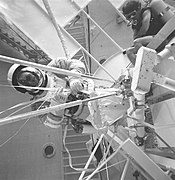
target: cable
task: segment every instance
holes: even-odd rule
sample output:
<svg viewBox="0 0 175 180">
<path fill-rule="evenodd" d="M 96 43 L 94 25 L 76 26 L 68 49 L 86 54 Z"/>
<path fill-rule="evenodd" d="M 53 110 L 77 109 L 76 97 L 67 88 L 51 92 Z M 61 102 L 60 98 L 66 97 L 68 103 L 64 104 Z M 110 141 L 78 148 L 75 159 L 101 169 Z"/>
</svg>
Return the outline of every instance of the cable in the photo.
<svg viewBox="0 0 175 180">
<path fill-rule="evenodd" d="M 51 21 L 53 24 L 57 32 L 58 36 L 59 37 L 63 48 L 67 59 L 69 59 L 69 55 L 67 47 L 65 43 L 65 40 L 61 31 L 60 27 L 56 21 L 55 17 L 54 16 L 48 1 L 46 0 L 42 0 L 45 7 L 51 20 Z"/>
<path fill-rule="evenodd" d="M 82 51 L 82 52 L 84 59 L 85 64 L 87 68 L 87 74 L 90 75 L 91 73 L 90 64 L 88 67 L 87 59 L 86 59 L 84 51 Z"/>
<path fill-rule="evenodd" d="M 0 114 L 0 115 L 4 113 L 6 113 L 6 112 L 19 107 L 20 106 L 26 105 L 30 103 L 30 101 L 29 101 L 22 103 L 18 104 L 6 109 L 6 110 L 1 111 Z"/>
<path fill-rule="evenodd" d="M 17 135 L 19 134 L 19 133 L 25 125 L 29 122 L 30 118 L 28 118 L 19 128 L 16 132 L 5 141 L 4 142 L 0 144 L 0 149 L 2 147 L 11 140 Z M 38 107 L 38 109 L 42 106 L 44 102 Z M 46 100 L 45 99 L 45 101 L 46 101 Z M 32 103 L 33 103 L 33 102 L 32 101 Z"/>
<path fill-rule="evenodd" d="M 90 172 L 94 171 L 94 169 L 90 169 L 80 168 L 74 168 L 72 162 L 72 158 L 70 153 L 67 147 L 66 146 L 66 141 L 65 143 L 67 133 L 68 125 L 67 123 L 64 130 L 63 139 L 63 144 L 68 155 L 69 159 L 69 166 L 76 171 L 81 171 Z"/>
<path fill-rule="evenodd" d="M 91 53 L 90 42 L 90 21 L 87 17 L 87 26 L 88 30 L 87 28 L 88 40 L 88 52 Z M 89 64 L 90 74 L 92 70 L 92 64 L 90 56 L 89 59 Z M 87 4 L 86 8 L 88 16 L 89 14 L 89 8 Z"/>
<path fill-rule="evenodd" d="M 124 160 L 123 160 L 119 162 L 113 164 L 109 166 L 108 165 L 108 169 L 114 166 L 118 165 L 127 161 L 126 159 Z M 96 172 L 98 173 L 105 170 L 107 168 L 103 168 L 98 171 Z M 85 180 L 90 176 L 87 176 L 82 179 Z"/>
<path fill-rule="evenodd" d="M 11 136 L 5 141 L 4 142 L 0 144 L 0 149 L 2 147 L 12 139 L 18 134 L 27 123 L 28 122 L 30 118 L 26 120 L 22 126 L 20 126 L 20 128 Z"/>
</svg>

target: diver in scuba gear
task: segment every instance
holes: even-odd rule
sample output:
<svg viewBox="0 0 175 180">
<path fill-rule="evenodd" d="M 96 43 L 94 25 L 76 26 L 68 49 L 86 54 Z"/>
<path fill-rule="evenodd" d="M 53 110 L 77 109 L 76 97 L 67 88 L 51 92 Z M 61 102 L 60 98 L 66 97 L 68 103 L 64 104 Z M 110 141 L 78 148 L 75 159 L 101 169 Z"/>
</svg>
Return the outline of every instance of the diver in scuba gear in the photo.
<svg viewBox="0 0 175 180">
<path fill-rule="evenodd" d="M 126 2 L 122 9 L 123 13 L 127 20 L 129 20 L 130 23 L 134 32 L 134 39 L 139 38 L 144 36 L 148 36 L 157 34 L 159 30 L 163 27 L 164 24 L 163 23 L 155 14 L 152 9 L 154 9 L 149 5 L 148 5 L 144 7 L 143 6 L 139 0 L 132 0 L 127 2 Z"/>
<path fill-rule="evenodd" d="M 132 27 L 134 34 L 134 43 L 133 47 L 127 49 L 125 52 L 128 56 L 133 65 L 134 64 L 135 64 L 136 53 L 141 46 L 147 46 L 149 43 L 153 38 L 174 14 L 168 5 L 161 0 L 155 0 L 149 1 L 145 4 L 142 4 L 141 1 L 137 0 L 131 0 L 125 2 L 122 8 L 123 13 L 126 18 L 127 20 L 128 18 L 129 23 Z M 167 39 L 161 46 L 156 49 L 158 52 L 162 50 L 167 43 Z M 169 37 L 171 39 L 172 37 L 173 36 Z"/>
</svg>

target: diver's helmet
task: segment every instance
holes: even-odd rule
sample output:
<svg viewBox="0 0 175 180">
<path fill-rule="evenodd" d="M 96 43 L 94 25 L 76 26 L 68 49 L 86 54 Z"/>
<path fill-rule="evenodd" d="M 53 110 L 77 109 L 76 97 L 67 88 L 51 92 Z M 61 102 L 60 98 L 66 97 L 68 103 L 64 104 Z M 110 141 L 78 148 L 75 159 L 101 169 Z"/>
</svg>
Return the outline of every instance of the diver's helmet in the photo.
<svg viewBox="0 0 175 180">
<path fill-rule="evenodd" d="M 27 92 L 32 95 L 36 95 L 40 93 L 42 91 L 39 89 L 36 88 L 38 87 L 46 87 L 47 83 L 47 78 L 46 74 L 42 71 L 38 69 L 36 69 L 32 67 L 28 67 L 17 64 L 15 64 L 11 66 L 8 72 L 7 79 L 10 84 L 11 85 L 18 91 L 22 93 L 26 93 Z M 30 88 L 26 88 L 27 85 Z M 24 86 L 26 87 L 23 87 Z"/>
<path fill-rule="evenodd" d="M 122 8 L 122 11 L 124 15 L 126 18 L 126 19 L 130 19 L 135 16 L 136 16 L 137 11 L 141 9 L 141 2 L 138 1 L 140 0 L 132 0 L 125 2 L 125 3 Z"/>
</svg>

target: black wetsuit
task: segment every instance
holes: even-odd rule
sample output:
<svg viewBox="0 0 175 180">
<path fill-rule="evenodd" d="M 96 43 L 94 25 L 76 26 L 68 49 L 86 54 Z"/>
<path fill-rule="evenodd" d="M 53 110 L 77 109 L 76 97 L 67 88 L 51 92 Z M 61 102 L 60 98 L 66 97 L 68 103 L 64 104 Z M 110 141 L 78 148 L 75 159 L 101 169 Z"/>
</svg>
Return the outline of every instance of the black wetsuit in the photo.
<svg viewBox="0 0 175 180">
<path fill-rule="evenodd" d="M 159 17 L 153 13 L 151 7 L 146 7 L 142 9 L 140 14 L 139 15 L 139 19 L 136 21 L 138 22 L 137 25 L 132 25 L 133 30 L 136 30 L 136 32 L 140 30 L 141 26 L 142 26 L 143 14 L 146 10 L 150 10 L 151 12 L 151 16 L 149 28 L 146 33 L 142 36 L 139 36 L 139 37 L 136 35 L 135 34 L 134 39 L 142 37 L 149 36 L 153 36 L 157 34 L 165 24 L 161 22 L 160 17 Z M 174 38 L 175 32 L 175 31 L 169 35 L 167 39 L 164 40 L 161 44 L 156 50 L 158 52 L 162 51 L 166 45 L 172 38 L 173 36 Z"/>
<path fill-rule="evenodd" d="M 163 26 L 163 22 L 162 24 L 160 20 L 158 17 L 159 16 L 155 16 L 150 7 L 144 7 L 146 8 L 142 8 L 142 9 L 137 20 L 138 23 L 136 25 L 132 25 L 132 29 L 138 31 L 139 31 L 142 25 L 143 15 L 143 14 L 146 10 L 150 10 L 151 12 L 151 16 L 149 28 L 146 33 L 147 34 L 145 34 L 142 36 L 156 35 Z M 133 38 L 137 39 L 135 38 L 140 38 L 138 37 L 137 36 L 137 35 Z"/>
</svg>

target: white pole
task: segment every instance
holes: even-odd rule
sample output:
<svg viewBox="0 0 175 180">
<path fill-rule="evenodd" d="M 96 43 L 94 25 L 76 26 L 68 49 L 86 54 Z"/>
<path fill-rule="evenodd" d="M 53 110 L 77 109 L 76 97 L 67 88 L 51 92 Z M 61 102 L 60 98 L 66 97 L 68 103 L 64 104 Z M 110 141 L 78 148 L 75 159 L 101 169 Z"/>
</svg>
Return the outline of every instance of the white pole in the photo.
<svg viewBox="0 0 175 180">
<path fill-rule="evenodd" d="M 126 162 L 125 167 L 124 167 L 122 175 L 120 180 L 125 180 L 126 175 L 129 164 L 130 160 L 129 159 L 129 157 Z"/>
<path fill-rule="evenodd" d="M 66 46 L 65 40 L 62 33 L 60 28 L 58 24 L 59 23 L 57 23 L 52 11 L 48 1 L 46 0 L 42 0 L 45 7 L 51 20 L 51 21 L 55 28 L 62 44 L 62 46 L 63 48 L 67 59 L 69 59 L 69 55 L 68 50 Z"/>
<path fill-rule="evenodd" d="M 88 15 L 90 14 L 88 14 L 84 11 L 85 10 L 80 7 L 79 6 L 75 1 L 72 1 L 72 2 L 76 7 L 77 8 L 83 12 L 86 16 L 86 17 L 92 21 L 95 25 L 95 26 L 99 28 L 101 32 L 103 32 L 108 38 L 109 39 L 116 45 L 114 46 L 118 46 L 117 47 L 121 53 L 122 52 L 123 52 L 124 49 L 120 46 L 119 45 L 119 44 L 114 41 L 100 26 Z"/>
<path fill-rule="evenodd" d="M 95 169 L 96 170 L 92 172 L 94 173 L 92 173 L 88 176 L 86 180 L 90 180 L 102 167 L 116 155 L 122 147 L 122 143 L 115 151 L 111 156 L 110 156 L 102 163 Z"/>
<path fill-rule="evenodd" d="M 157 129 L 158 127 L 155 126 L 150 124 L 143 121 L 141 121 L 138 119 L 131 116 L 126 116 L 129 118 L 133 119 L 133 120 L 138 122 L 145 126 L 149 127 L 153 129 Z M 175 125 L 175 124 L 174 123 L 174 125 Z"/>
<path fill-rule="evenodd" d="M 52 72 L 57 74 L 61 74 L 71 76 L 82 77 L 94 79 L 98 80 L 107 81 L 113 83 L 115 82 L 110 80 L 104 79 L 103 79 L 96 77 L 83 74 L 74 72 L 67 70 L 53 67 L 45 65 L 35 63 L 31 62 L 18 59 L 5 56 L 1 55 L 0 56 L 0 61 L 11 63 L 18 64 L 26 66 L 30 66 L 31 67 L 40 69 L 46 71 Z"/>
<path fill-rule="evenodd" d="M 67 31 L 64 32 L 67 33 L 71 39 L 76 42 L 87 55 L 96 62 L 99 66 L 100 67 L 114 80 L 115 83 L 116 81 L 115 77 L 113 77 L 109 71 L 102 65 L 99 63 L 99 61 L 94 58 L 83 46 L 80 45 L 82 44 L 80 44 L 76 41 L 75 40 L 72 36 L 70 36 L 69 32 L 68 34 Z M 75 1 L 70 1 L 76 6 L 74 7 L 79 8 L 77 9 L 84 12 L 84 10 L 79 7 Z M 119 49 L 121 47 L 116 43 Z M 61 28 L 64 30 L 64 28 L 60 27 Z M 89 18 L 88 16 L 87 18 Z M 112 38 L 111 39 L 112 41 Z"/>
<path fill-rule="evenodd" d="M 119 50 L 121 52 L 125 51 L 124 50 L 120 45 L 119 47 L 119 44 L 114 41 L 101 27 L 87 14 L 83 9 L 82 11 L 87 17 L 88 18 L 96 25 L 94 26 L 97 26 L 108 38 L 109 39 L 112 41 Z"/>
<path fill-rule="evenodd" d="M 138 118 L 138 123 L 136 124 L 143 124 L 141 123 L 145 121 L 145 109 L 144 111 L 145 106 L 144 108 L 145 102 L 145 95 L 134 93 L 134 97 L 135 97 L 137 101 L 137 105 L 141 107 L 136 107 L 136 111 L 135 109 L 134 114 L 136 118 L 137 120 Z M 143 138 L 145 135 L 145 128 L 143 127 L 138 127 L 136 130 L 137 136 Z M 144 149 L 144 145 L 145 144 L 139 146 L 143 151 Z"/>
<path fill-rule="evenodd" d="M 87 169 L 91 161 L 94 156 L 94 155 L 102 140 L 104 136 L 104 135 L 103 133 L 100 137 L 100 138 L 97 143 L 90 156 L 84 168 L 85 169 Z M 82 171 L 82 172 L 78 180 L 82 180 L 82 178 L 83 178 L 86 171 Z"/>
<path fill-rule="evenodd" d="M 98 99 L 107 97 L 111 96 L 116 95 L 116 91 L 115 93 L 106 94 L 106 95 L 97 96 L 83 100 L 79 100 L 67 103 L 57 105 L 35 111 L 33 111 L 17 115 L 11 116 L 12 117 L 2 118 L 0 121 L 0 125 L 3 125 L 15 122 L 28 118 L 36 117 L 37 116 L 51 112 L 55 111 L 59 111 L 63 109 L 80 105 L 83 103 L 85 103 L 89 101 L 97 100 Z"/>
<path fill-rule="evenodd" d="M 164 129 L 175 128 L 175 124 L 166 124 L 168 125 L 155 126 L 155 129 Z"/>
<path fill-rule="evenodd" d="M 154 77 L 152 82 L 166 88 L 170 90 L 175 91 L 175 80 L 169 78 L 164 76 L 165 75 L 157 74 L 159 73 L 154 73 Z"/>
</svg>

